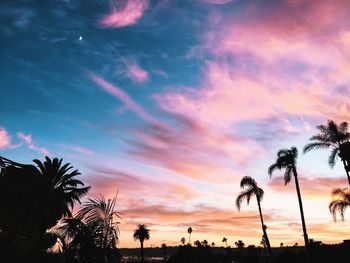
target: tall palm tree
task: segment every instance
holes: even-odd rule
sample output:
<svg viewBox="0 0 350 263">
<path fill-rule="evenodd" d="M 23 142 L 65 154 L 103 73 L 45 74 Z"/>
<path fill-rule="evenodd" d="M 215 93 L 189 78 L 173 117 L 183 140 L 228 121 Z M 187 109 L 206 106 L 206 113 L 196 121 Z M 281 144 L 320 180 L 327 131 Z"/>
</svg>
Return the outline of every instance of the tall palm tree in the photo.
<svg viewBox="0 0 350 263">
<path fill-rule="evenodd" d="M 350 191 L 348 188 L 340 189 L 342 188 L 337 188 L 332 190 L 332 196 L 333 200 L 331 201 L 329 205 L 329 209 L 334 218 L 334 220 L 336 220 L 337 212 L 339 212 L 341 216 L 342 220 L 344 220 L 344 213 L 346 208 L 349 207 L 350 207 Z"/>
<path fill-rule="evenodd" d="M 192 227 L 189 227 L 187 230 L 187 231 L 189 235 L 189 244 L 191 244 L 191 234 L 193 230 Z"/>
<path fill-rule="evenodd" d="M 300 190 L 298 179 L 298 175 L 296 167 L 296 162 L 298 155 L 298 151 L 296 147 L 292 147 L 289 149 L 283 149 L 279 150 L 277 154 L 277 158 L 276 162 L 269 167 L 268 172 L 271 178 L 273 172 L 277 169 L 280 170 L 285 169 L 284 178 L 284 182 L 286 186 L 291 180 L 291 176 L 293 175 L 295 180 L 296 191 L 297 193 L 300 212 L 302 224 L 303 234 L 305 246 L 308 247 L 308 238 L 305 221 L 304 216 L 302 200 Z"/>
<path fill-rule="evenodd" d="M 141 257 L 143 263 L 144 261 L 144 248 L 143 244 L 145 240 L 149 240 L 150 238 L 150 231 L 145 224 L 139 224 L 133 234 L 133 236 L 134 240 L 138 240 L 140 241 L 141 249 Z"/>
<path fill-rule="evenodd" d="M 226 247 L 227 247 L 227 243 L 228 239 L 225 237 L 223 237 L 222 242 L 224 242 Z"/>
<path fill-rule="evenodd" d="M 262 230 L 263 231 L 263 235 L 265 238 L 266 243 L 269 253 L 272 254 L 272 252 L 268 236 L 266 230 L 267 227 L 264 223 L 262 213 L 261 204 L 262 198 L 263 200 L 264 193 L 263 189 L 259 187 L 258 186 L 256 182 L 252 177 L 248 176 L 244 176 L 240 182 L 240 186 L 243 190 L 244 191 L 240 192 L 236 199 L 236 204 L 238 211 L 239 209 L 240 211 L 243 200 L 246 198 L 248 206 L 250 201 L 251 197 L 255 195 L 257 201 L 259 212 Z"/>
<path fill-rule="evenodd" d="M 319 149 L 327 149 L 331 148 L 332 150 L 328 160 L 330 167 L 333 168 L 336 162 L 337 156 L 341 158 L 347 177 L 350 186 L 350 177 L 349 173 L 350 167 L 350 162 L 349 158 L 350 150 L 350 134 L 348 130 L 348 122 L 341 122 L 339 125 L 330 119 L 326 125 L 321 125 L 317 126 L 319 133 L 311 137 L 310 140 L 311 142 L 305 145 L 303 151 L 305 153 L 312 150 Z"/>
</svg>

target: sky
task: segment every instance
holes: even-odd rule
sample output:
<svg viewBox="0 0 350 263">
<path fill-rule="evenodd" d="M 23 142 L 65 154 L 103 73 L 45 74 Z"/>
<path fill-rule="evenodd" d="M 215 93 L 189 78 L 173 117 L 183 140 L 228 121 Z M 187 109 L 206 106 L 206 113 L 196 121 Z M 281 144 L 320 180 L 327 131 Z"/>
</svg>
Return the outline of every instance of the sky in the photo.
<svg viewBox="0 0 350 263">
<path fill-rule="evenodd" d="M 117 210 L 123 214 L 120 224 L 120 247 L 136 247 L 140 245 L 131 238 L 137 224 L 147 224 L 151 230 L 151 238 L 145 246 L 179 245 L 182 237 L 188 240 L 187 227 L 193 227 L 192 241 L 205 239 L 220 246 L 224 236 L 232 247 L 235 241 L 243 240 L 245 244 L 259 245 L 262 235 L 256 201 L 252 200 L 249 206 L 244 203 L 240 212 L 235 208 L 235 199 L 240 191 L 239 183 L 242 176 L 251 175 L 265 191 L 262 207 L 271 245 L 303 243 L 298 203 L 294 183 L 283 185 L 283 171 L 268 176 L 267 169 L 275 160 L 278 149 L 296 146 L 300 152 L 297 164 L 305 216 L 309 237 L 327 243 L 337 243 L 349 238 L 350 214 L 345 214 L 346 220 L 334 222 L 328 208 L 332 187 L 347 187 L 345 173 L 339 161 L 332 170 L 327 163 L 329 151 L 318 151 L 302 154 L 302 148 L 317 131 L 316 126 L 332 119 L 338 122 L 349 120 L 350 68 L 350 2 L 343 1 L 278 0 L 274 1 L 232 0 L 63 0 L 57 1 L 3 0 L 0 4 L 0 155 L 24 163 L 46 156 L 63 158 L 82 173 L 80 179 L 92 187 L 88 197 L 106 196 L 111 199 L 119 189 Z"/>
</svg>

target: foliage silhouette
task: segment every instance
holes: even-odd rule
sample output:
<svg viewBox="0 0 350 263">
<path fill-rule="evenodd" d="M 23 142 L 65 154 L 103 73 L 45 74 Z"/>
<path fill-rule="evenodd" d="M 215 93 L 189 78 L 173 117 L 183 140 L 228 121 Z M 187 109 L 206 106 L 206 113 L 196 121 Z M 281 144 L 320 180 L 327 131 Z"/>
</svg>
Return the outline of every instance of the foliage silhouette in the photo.
<svg viewBox="0 0 350 263">
<path fill-rule="evenodd" d="M 224 242 L 226 247 L 227 247 L 227 243 L 228 239 L 225 237 L 223 237 L 222 242 Z"/>
<path fill-rule="evenodd" d="M 296 162 L 298 155 L 298 151 L 296 147 L 292 147 L 289 149 L 283 149 L 279 150 L 277 154 L 277 158 L 276 162 L 269 167 L 268 172 L 271 178 L 273 172 L 277 169 L 280 170 L 285 169 L 284 177 L 284 181 L 285 185 L 289 183 L 292 175 L 294 176 L 296 189 L 297 194 L 302 224 L 303 233 L 304 241 L 306 248 L 308 245 L 308 238 L 305 221 L 301 195 L 300 190 L 297 171 L 296 168 Z"/>
<path fill-rule="evenodd" d="M 140 241 L 141 251 L 141 257 L 143 263 L 144 261 L 144 246 L 143 244 L 145 240 L 149 240 L 150 238 L 150 231 L 145 224 L 139 224 L 133 234 L 133 236 L 134 240 L 138 240 Z"/>
<path fill-rule="evenodd" d="M 116 246 L 119 240 L 119 230 L 118 226 L 119 222 L 114 220 L 116 218 L 120 219 L 120 213 L 115 211 L 117 193 L 114 198 L 106 200 L 102 194 L 99 198 L 93 199 L 88 199 L 79 210 L 76 214 L 74 218 L 69 218 L 63 219 L 59 227 L 53 230 L 59 241 L 62 250 L 66 250 L 67 259 L 70 259 L 78 257 L 86 261 L 103 262 L 110 262 L 117 259 Z"/>
<path fill-rule="evenodd" d="M 76 201 L 80 203 L 80 199 L 87 193 L 90 187 L 78 187 L 85 185 L 81 181 L 75 178 L 80 174 L 77 169 L 72 171 L 73 167 L 68 163 L 62 165 L 62 159 L 55 158 L 51 160 L 50 158 L 46 157 L 44 162 L 37 160 L 32 161 L 37 165 L 21 164 L 2 157 L 0 157 L 0 229 L 7 234 L 9 239 L 18 239 L 25 240 L 29 250 L 36 251 L 47 248 L 47 242 L 51 237 L 45 232 L 55 225 L 62 217 L 71 215 L 70 210 Z"/>
<path fill-rule="evenodd" d="M 189 244 L 191 244 L 191 234 L 193 230 L 192 227 L 189 227 L 187 230 L 187 231 L 189 235 Z"/>
<path fill-rule="evenodd" d="M 349 164 L 350 160 L 350 134 L 348 130 L 348 122 L 341 122 L 339 125 L 330 119 L 326 125 L 322 125 L 316 126 L 320 133 L 311 137 L 310 140 L 311 142 L 305 145 L 303 151 L 305 153 L 312 150 L 319 149 L 326 149 L 331 148 L 332 150 L 328 160 L 330 167 L 333 168 L 336 162 L 337 156 L 341 158 L 347 177 L 350 186 Z"/>
<path fill-rule="evenodd" d="M 240 211 L 243 200 L 246 198 L 248 206 L 252 196 L 255 195 L 257 201 L 259 213 L 264 240 L 268 249 L 270 256 L 272 252 L 269 240 L 266 229 L 267 229 L 266 225 L 264 223 L 263 217 L 262 215 L 261 202 L 263 198 L 264 194 L 264 192 L 262 188 L 258 187 L 257 183 L 256 182 L 253 178 L 249 176 L 246 176 L 241 179 L 240 186 L 243 190 L 244 191 L 240 192 L 236 199 L 236 204 L 238 211 L 239 209 Z"/>
<path fill-rule="evenodd" d="M 329 209 L 335 221 L 338 211 L 341 216 L 342 220 L 344 220 L 344 217 L 345 209 L 350 206 L 350 191 L 347 187 L 342 189 L 340 188 L 336 188 L 332 190 L 332 196 L 333 200 L 331 201 L 329 205 Z"/>
</svg>

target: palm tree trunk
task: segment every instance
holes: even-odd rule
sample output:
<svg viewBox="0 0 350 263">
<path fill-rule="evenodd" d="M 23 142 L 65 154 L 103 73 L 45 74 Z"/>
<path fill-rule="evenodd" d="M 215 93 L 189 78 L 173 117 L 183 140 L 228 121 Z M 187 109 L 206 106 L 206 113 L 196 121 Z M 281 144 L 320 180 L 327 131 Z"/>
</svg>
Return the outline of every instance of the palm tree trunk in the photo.
<svg viewBox="0 0 350 263">
<path fill-rule="evenodd" d="M 301 217 L 303 232 L 303 234 L 305 246 L 307 248 L 309 243 L 308 238 L 305 221 L 304 216 L 302 201 L 301 196 L 299 184 L 298 179 L 298 175 L 295 167 L 293 167 L 293 172 L 295 180 L 296 189 L 298 198 L 299 205 Z"/>
<path fill-rule="evenodd" d="M 266 243 L 266 244 L 268 248 L 269 254 L 272 255 L 272 252 L 268 236 L 266 230 L 263 219 L 261 205 L 260 206 L 260 201 L 257 197 L 258 209 L 259 207 L 259 212 L 262 228 L 263 233 Z"/>
<path fill-rule="evenodd" d="M 141 255 L 142 263 L 144 263 L 144 254 L 143 241 L 139 242 L 141 243 Z"/>
<path fill-rule="evenodd" d="M 189 244 L 191 244 L 191 233 L 189 233 Z"/>
<path fill-rule="evenodd" d="M 344 170 L 345 169 L 348 181 L 349 187 L 350 185 L 350 178 L 349 171 L 347 169 L 347 165 L 345 160 L 343 158 L 342 161 L 344 166 Z"/>
</svg>

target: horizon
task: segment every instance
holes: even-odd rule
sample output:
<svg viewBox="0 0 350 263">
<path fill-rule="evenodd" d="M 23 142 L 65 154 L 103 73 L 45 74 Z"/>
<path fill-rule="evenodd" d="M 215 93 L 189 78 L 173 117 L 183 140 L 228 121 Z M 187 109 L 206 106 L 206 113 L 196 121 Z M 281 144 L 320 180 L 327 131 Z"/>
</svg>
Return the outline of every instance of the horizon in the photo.
<svg viewBox="0 0 350 263">
<path fill-rule="evenodd" d="M 0 100 L 0 155 L 20 163 L 30 163 L 45 156 L 61 158 L 83 173 L 78 178 L 93 188 L 82 200 L 101 195 L 111 199 L 118 192 L 116 210 L 122 213 L 119 248 L 138 248 L 140 243 L 133 240 L 132 233 L 138 224 L 146 224 L 151 231 L 151 238 L 144 246 L 179 245 L 182 237 L 188 241 L 187 227 L 193 227 L 191 241 L 206 239 L 219 247 L 224 245 L 221 238 L 226 237 L 231 248 L 238 239 L 247 244 L 260 245 L 262 234 L 257 204 L 255 199 L 248 205 L 244 201 L 239 212 L 234 201 L 241 190 L 239 184 L 243 176 L 251 175 L 266 192 L 261 204 L 271 246 L 304 244 L 297 197 L 293 180 L 284 187 L 282 171 L 277 171 L 269 178 L 268 167 L 275 162 L 277 150 L 296 146 L 299 151 L 297 166 L 306 222 L 309 238 L 328 244 L 340 243 L 350 237 L 347 230 L 350 223 L 349 212 L 335 222 L 328 208 L 333 187 L 348 187 L 345 171 L 339 157 L 334 169 L 328 166 L 329 150 L 318 150 L 303 154 L 302 149 L 317 132 L 316 126 L 331 120 L 338 122 L 349 121 L 350 69 L 350 3 L 343 1 L 282 0 L 270 2 L 235 0 L 208 0 L 180 1 L 158 0 L 87 1 L 69 0 L 40 2 L 38 1 L 5 1 L 0 2 L 1 95 Z"/>
</svg>

